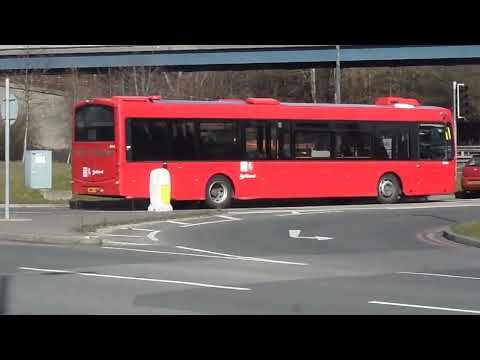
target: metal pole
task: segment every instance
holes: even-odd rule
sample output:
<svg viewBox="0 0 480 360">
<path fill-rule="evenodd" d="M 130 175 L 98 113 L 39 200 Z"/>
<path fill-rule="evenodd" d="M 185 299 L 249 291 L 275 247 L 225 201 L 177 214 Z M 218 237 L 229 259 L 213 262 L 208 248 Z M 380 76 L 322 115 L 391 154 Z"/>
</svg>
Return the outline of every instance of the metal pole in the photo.
<svg viewBox="0 0 480 360">
<path fill-rule="evenodd" d="M 341 101 L 341 73 L 340 52 L 340 47 L 338 44 L 336 47 L 337 52 L 336 55 L 336 74 L 335 78 L 336 82 L 335 89 L 335 103 L 340 105 Z"/>
<path fill-rule="evenodd" d="M 458 131 L 457 126 L 457 83 L 455 80 L 453 83 L 453 114 L 454 134 L 454 155 L 456 160 L 458 155 L 457 153 L 458 149 L 457 131 Z M 458 164 L 457 162 L 457 167 L 455 170 L 455 181 L 457 181 L 458 175 Z"/>
<path fill-rule="evenodd" d="M 9 194 L 10 189 L 9 188 L 9 176 L 10 144 L 10 124 L 9 117 L 10 103 L 9 78 L 6 78 L 5 83 L 5 91 L 6 95 L 5 104 L 5 220 L 9 220 L 10 216 L 9 211 L 9 205 L 10 201 Z"/>
</svg>

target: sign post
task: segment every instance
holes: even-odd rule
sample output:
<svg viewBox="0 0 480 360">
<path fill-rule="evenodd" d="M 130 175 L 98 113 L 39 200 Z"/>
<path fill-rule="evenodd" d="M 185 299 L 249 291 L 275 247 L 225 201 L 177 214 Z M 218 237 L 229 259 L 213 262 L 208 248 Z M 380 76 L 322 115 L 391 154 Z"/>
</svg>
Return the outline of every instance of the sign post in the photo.
<svg viewBox="0 0 480 360">
<path fill-rule="evenodd" d="M 10 193 L 9 184 L 9 170 L 10 148 L 10 136 L 9 132 L 10 128 L 10 116 L 9 111 L 10 107 L 9 78 L 7 78 L 5 85 L 5 146 L 5 168 L 6 166 L 5 175 L 5 219 L 9 221 L 9 204 L 10 200 L 9 197 Z"/>
<path fill-rule="evenodd" d="M 10 201 L 10 195 L 9 180 L 10 176 L 9 172 L 10 150 L 10 127 L 15 121 L 17 117 L 18 113 L 18 108 L 17 101 L 15 97 L 10 95 L 10 85 L 9 78 L 6 78 L 5 83 L 5 98 L 2 102 L 1 111 L 1 115 L 5 122 L 5 221 L 10 219 L 9 209 Z"/>
</svg>

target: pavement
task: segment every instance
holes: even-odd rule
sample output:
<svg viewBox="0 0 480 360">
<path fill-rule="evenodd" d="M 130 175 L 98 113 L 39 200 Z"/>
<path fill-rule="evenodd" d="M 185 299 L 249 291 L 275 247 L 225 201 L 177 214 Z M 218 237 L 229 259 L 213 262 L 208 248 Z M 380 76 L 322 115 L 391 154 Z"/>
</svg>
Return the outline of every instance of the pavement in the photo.
<svg viewBox="0 0 480 360">
<path fill-rule="evenodd" d="M 99 228 L 111 226 L 118 224 L 127 224 L 174 219 L 206 216 L 219 213 L 219 211 L 206 209 L 182 210 L 164 213 L 155 213 L 138 210 L 91 210 L 70 209 L 70 206 L 56 205 L 15 205 L 10 210 L 10 221 L 4 220 L 3 212 L 0 221 L 0 241 L 15 241 L 35 243 L 77 245 L 101 245 L 101 240 L 95 233 Z"/>
</svg>

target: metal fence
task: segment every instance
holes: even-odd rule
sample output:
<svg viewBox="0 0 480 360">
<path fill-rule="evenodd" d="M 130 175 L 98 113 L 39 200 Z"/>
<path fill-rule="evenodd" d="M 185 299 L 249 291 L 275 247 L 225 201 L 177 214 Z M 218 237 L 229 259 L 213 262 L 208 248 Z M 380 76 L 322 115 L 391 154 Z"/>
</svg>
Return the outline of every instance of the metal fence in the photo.
<svg viewBox="0 0 480 360">
<path fill-rule="evenodd" d="M 480 155 L 480 146 L 458 146 L 457 151 L 457 172 L 461 172 L 466 163 L 471 159 L 473 155 Z"/>
</svg>

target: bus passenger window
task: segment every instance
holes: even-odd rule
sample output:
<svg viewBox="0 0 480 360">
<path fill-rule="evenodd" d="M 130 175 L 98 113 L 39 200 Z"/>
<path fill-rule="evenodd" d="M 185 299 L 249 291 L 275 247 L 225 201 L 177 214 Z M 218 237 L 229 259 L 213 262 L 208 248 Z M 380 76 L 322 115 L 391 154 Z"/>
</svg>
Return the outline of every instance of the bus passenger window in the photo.
<svg viewBox="0 0 480 360">
<path fill-rule="evenodd" d="M 375 158 L 378 160 L 410 160 L 410 143 L 409 134 L 410 126 L 403 124 L 390 124 L 386 123 L 376 125 L 375 142 Z"/>
<path fill-rule="evenodd" d="M 237 130 L 237 124 L 232 121 L 204 121 L 200 123 L 200 153 L 199 155 L 201 160 L 238 160 L 240 157 L 240 151 Z"/>
<path fill-rule="evenodd" d="M 127 119 L 128 136 L 130 151 L 128 155 L 128 160 L 133 162 L 152 161 L 157 161 L 168 160 L 169 152 L 169 141 L 168 126 L 166 121 L 157 119 Z"/>
<path fill-rule="evenodd" d="M 189 121 L 173 121 L 172 124 L 172 145 L 173 149 L 172 160 L 195 160 L 195 147 L 194 126 L 193 122 Z"/>
<path fill-rule="evenodd" d="M 292 158 L 291 149 L 290 122 L 279 122 L 278 125 L 278 159 L 283 160 L 287 160 Z"/>
<path fill-rule="evenodd" d="M 295 155 L 297 159 L 329 159 L 331 156 L 331 138 L 330 133 L 326 132 L 314 132 L 306 130 L 300 131 L 295 131 Z"/>
<path fill-rule="evenodd" d="M 355 132 L 347 132 L 343 133 L 336 133 L 336 149 L 335 153 L 336 158 L 355 159 L 368 159 L 372 158 L 373 153 L 372 148 L 372 137 L 369 133 Z"/>
<path fill-rule="evenodd" d="M 267 159 L 266 129 L 267 122 L 255 121 L 250 121 L 245 124 L 245 151 L 246 159 L 251 160 L 258 160 Z"/>
</svg>

